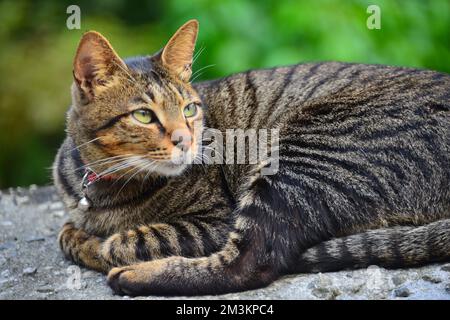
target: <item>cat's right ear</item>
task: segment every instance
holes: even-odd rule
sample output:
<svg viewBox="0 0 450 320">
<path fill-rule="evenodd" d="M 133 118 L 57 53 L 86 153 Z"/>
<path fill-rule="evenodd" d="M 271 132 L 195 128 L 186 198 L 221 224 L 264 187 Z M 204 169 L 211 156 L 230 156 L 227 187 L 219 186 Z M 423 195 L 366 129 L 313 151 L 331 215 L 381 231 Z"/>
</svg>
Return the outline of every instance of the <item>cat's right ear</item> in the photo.
<svg viewBox="0 0 450 320">
<path fill-rule="evenodd" d="M 172 36 L 160 54 L 160 57 L 163 65 L 169 70 L 175 73 L 181 80 L 188 81 L 191 76 L 192 72 L 193 55 L 197 38 L 199 24 L 197 20 L 193 19 L 188 21 L 178 29 L 176 33 Z"/>
<path fill-rule="evenodd" d="M 79 44 L 73 64 L 73 74 L 75 83 L 80 92 L 81 97 L 83 101 L 87 102 L 91 101 L 104 90 L 118 82 L 120 73 L 126 72 L 127 68 L 125 64 L 116 53 L 106 38 L 99 33 L 94 31 L 90 31 L 84 34 Z"/>
</svg>

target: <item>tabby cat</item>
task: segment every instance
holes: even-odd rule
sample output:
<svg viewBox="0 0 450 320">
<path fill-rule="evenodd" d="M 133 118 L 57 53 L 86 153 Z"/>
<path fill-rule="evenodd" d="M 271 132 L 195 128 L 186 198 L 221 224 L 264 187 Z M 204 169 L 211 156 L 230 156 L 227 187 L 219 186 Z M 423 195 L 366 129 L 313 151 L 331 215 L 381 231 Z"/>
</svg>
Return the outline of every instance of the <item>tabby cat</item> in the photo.
<svg viewBox="0 0 450 320">
<path fill-rule="evenodd" d="M 108 282 L 115 293 L 130 295 L 193 295 L 226 293 L 263 287 L 285 274 L 329 271 L 377 265 L 390 268 L 416 266 L 450 259 L 450 75 L 438 72 L 396 67 L 330 62 L 305 64 L 239 73 L 222 79 L 192 84 L 189 79 L 199 22 L 191 19 L 177 31 L 162 50 L 154 55 L 121 60 L 103 36 L 94 31 L 83 35 L 74 60 L 72 103 L 67 115 L 67 136 L 55 159 L 54 182 L 72 218 L 60 231 L 59 243 L 66 257 L 78 264 L 108 274 Z M 278 172 L 271 175 L 260 174 L 269 163 L 245 164 L 190 164 L 173 162 L 173 153 L 184 159 L 198 157 L 204 144 L 202 132 L 204 126 L 224 132 L 230 128 L 250 129 L 278 128 L 279 132 Z M 174 131 L 180 132 L 182 139 L 173 139 Z"/>
</svg>

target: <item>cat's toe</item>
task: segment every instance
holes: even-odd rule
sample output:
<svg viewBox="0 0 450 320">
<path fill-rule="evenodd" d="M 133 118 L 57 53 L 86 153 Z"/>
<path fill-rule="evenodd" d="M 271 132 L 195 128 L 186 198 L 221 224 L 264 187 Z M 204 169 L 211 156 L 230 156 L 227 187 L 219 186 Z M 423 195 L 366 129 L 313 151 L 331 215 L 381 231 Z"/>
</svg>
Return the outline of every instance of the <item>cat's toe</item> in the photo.
<svg viewBox="0 0 450 320">
<path fill-rule="evenodd" d="M 113 268 L 108 274 L 107 279 L 107 283 L 111 288 L 115 294 L 120 295 L 127 295 L 134 296 L 138 294 L 137 290 L 134 289 L 134 285 L 132 279 L 136 277 L 134 277 L 134 272 L 131 267 L 124 267 L 120 268 Z"/>
<path fill-rule="evenodd" d="M 121 273 L 125 272 L 124 268 L 115 268 L 111 269 L 107 276 L 107 283 L 111 288 L 113 290 L 114 294 L 120 295 L 124 295 L 124 294 L 120 288 L 119 281 L 119 280 Z"/>
</svg>

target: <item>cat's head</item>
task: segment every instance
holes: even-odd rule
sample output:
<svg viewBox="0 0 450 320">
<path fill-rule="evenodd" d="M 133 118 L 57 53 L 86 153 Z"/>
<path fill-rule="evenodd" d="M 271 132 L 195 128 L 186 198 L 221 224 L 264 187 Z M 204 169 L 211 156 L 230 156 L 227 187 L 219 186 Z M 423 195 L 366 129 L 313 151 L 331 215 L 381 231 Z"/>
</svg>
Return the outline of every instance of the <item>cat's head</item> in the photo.
<svg viewBox="0 0 450 320">
<path fill-rule="evenodd" d="M 88 32 L 83 35 L 77 50 L 73 66 L 72 107 L 68 114 L 68 132 L 78 147 L 83 161 L 98 171 L 109 173 L 133 174 L 137 176 L 151 172 L 167 175 L 178 175 L 198 155 L 201 139 L 203 112 L 200 98 L 189 82 L 195 44 L 198 31 L 198 21 L 190 20 L 178 29 L 163 49 L 154 55 L 123 60 L 118 56 L 108 41 L 98 32 Z"/>
</svg>

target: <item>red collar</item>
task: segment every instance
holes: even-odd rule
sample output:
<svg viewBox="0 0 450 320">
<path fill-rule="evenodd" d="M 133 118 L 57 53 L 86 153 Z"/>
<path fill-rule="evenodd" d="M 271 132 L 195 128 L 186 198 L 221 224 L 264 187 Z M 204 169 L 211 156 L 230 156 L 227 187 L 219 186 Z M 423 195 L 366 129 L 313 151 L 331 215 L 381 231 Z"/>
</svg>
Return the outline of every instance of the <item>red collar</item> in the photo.
<svg viewBox="0 0 450 320">
<path fill-rule="evenodd" d="M 100 180 L 107 181 L 115 180 L 117 176 L 113 175 L 104 175 L 100 176 L 90 168 L 86 166 L 85 171 L 85 172 L 82 179 L 82 188 L 84 189 L 90 185 Z"/>
<path fill-rule="evenodd" d="M 87 194 L 87 188 L 92 184 L 98 181 L 103 180 L 108 181 L 116 179 L 116 177 L 112 175 L 106 175 L 100 176 L 87 166 L 81 182 L 82 193 L 83 191 L 83 197 L 79 200 L 78 204 L 78 208 L 83 211 L 87 211 L 92 205 L 92 203 Z"/>
<path fill-rule="evenodd" d="M 110 175 L 98 176 L 97 173 L 96 173 L 90 169 L 86 169 L 87 178 L 86 176 L 86 178 L 89 183 L 93 183 L 97 181 L 102 180 L 110 181 L 115 179 L 116 178 L 114 175 Z"/>
</svg>

